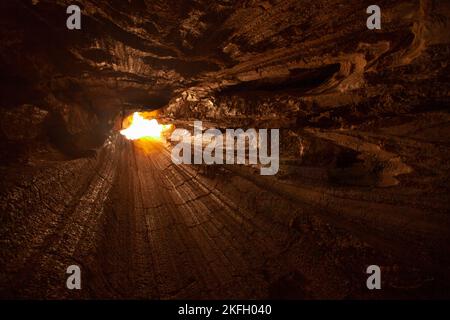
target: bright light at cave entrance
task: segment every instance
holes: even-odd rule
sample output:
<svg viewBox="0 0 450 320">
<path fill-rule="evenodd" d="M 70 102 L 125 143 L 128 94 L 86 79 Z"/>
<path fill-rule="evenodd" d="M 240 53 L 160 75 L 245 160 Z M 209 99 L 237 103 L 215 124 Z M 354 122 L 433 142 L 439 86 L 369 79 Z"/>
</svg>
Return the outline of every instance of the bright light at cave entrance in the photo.
<svg viewBox="0 0 450 320">
<path fill-rule="evenodd" d="M 156 119 L 146 119 L 138 112 L 134 112 L 132 117 L 130 126 L 127 128 L 120 131 L 120 133 L 130 140 L 136 140 L 142 138 L 160 138 L 163 131 L 170 128 L 170 125 L 162 125 L 158 123 Z"/>
</svg>

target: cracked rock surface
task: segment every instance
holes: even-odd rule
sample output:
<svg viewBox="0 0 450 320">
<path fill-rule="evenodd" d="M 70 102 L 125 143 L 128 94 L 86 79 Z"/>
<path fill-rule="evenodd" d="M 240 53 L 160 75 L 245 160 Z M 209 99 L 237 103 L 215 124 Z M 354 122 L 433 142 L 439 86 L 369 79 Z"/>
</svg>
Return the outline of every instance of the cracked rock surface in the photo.
<svg viewBox="0 0 450 320">
<path fill-rule="evenodd" d="M 56 0 L 14 0 L 0 2 L 0 251 L 0 298 L 200 298 L 379 299 L 448 298 L 450 285 L 449 148 L 450 2 L 433 0 L 378 0 L 382 13 L 382 30 L 367 30 L 367 2 L 358 0 L 314 1 L 283 0 L 207 1 L 87 0 L 78 2 L 82 10 L 82 30 L 70 31 L 66 28 L 66 8 L 74 1 Z M 190 129 L 194 120 L 202 120 L 204 128 L 280 128 L 280 169 L 276 176 L 260 176 L 255 167 L 234 165 L 214 166 L 173 165 L 170 158 L 171 145 L 162 141 L 145 144 L 128 141 L 118 134 L 123 118 L 135 110 L 157 110 L 158 121 Z M 366 290 L 366 267 L 373 264 L 381 266 L 383 290 Z M 65 289 L 67 265 L 81 266 L 83 291 Z"/>
</svg>

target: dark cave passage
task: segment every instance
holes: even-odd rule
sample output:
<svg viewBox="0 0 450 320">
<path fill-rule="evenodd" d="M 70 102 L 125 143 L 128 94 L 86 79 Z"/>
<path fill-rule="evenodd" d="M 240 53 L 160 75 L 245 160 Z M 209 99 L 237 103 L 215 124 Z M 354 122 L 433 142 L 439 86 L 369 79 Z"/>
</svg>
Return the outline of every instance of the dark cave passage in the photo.
<svg viewBox="0 0 450 320">
<path fill-rule="evenodd" d="M 2 296 L 38 298 L 101 298 L 198 299 L 256 298 L 265 299 L 363 298 L 367 296 L 363 286 L 353 287 L 351 283 L 364 283 L 364 275 L 357 268 L 374 260 L 396 267 L 386 276 L 393 286 L 377 298 L 421 297 L 424 293 L 430 296 L 445 294 L 446 282 L 431 286 L 430 274 L 445 281 L 446 273 L 440 273 L 439 265 L 447 266 L 448 258 L 439 255 L 446 240 L 446 227 L 432 224 L 422 218 L 418 209 L 411 209 L 409 198 L 390 203 L 386 193 L 360 188 L 365 172 L 361 173 L 361 161 L 351 164 L 346 151 L 336 153 L 336 173 L 321 181 L 320 167 L 306 167 L 282 160 L 283 179 L 259 176 L 254 169 L 240 165 L 174 165 L 170 158 L 170 144 L 161 140 L 131 141 L 116 133 L 97 152 L 97 156 L 31 166 L 29 173 L 16 170 L 23 178 L 33 177 L 33 181 L 22 180 L 14 189 L 18 199 L 9 198 L 12 211 L 22 215 L 3 220 L 2 236 L 20 229 L 27 237 L 11 239 L 4 248 Z M 86 286 L 78 295 L 68 291 L 60 285 L 66 277 L 65 267 L 75 263 L 83 268 Z M 337 179 L 345 179 L 345 189 L 333 187 Z M 312 169 L 317 173 L 314 181 L 303 175 Z M 420 239 L 413 236 L 418 228 L 427 228 Z M 399 207 L 409 212 L 408 216 L 399 215 Z M 328 193 L 332 187 L 341 194 Z M 412 258 L 415 262 L 414 267 L 408 265 Z M 11 172 L 3 173 L 12 179 Z M 363 200 L 369 196 L 376 200 Z"/>
<path fill-rule="evenodd" d="M 359 1 L 214 1 L 131 1 L 120 5 L 104 0 L 83 0 L 80 31 L 66 28 L 66 1 L 16 0 L 0 4 L 0 235 L 0 299 L 449 299 L 450 233 L 449 201 L 450 128 L 449 101 L 450 4 L 442 1 L 383 1 L 383 29 L 367 30 L 365 8 Z M 185 129 L 179 141 L 193 144 L 188 163 L 174 161 L 172 132 Z M 157 131 L 132 137 L 122 132 L 133 125 L 135 111 Z M 70 291 L 66 285 L 68 267 L 76 264 L 82 271 L 82 289 Z M 378 265 L 382 273 L 382 290 L 367 289 L 367 266 Z M 199 134 L 203 140 L 207 132 L 215 132 L 214 140 L 200 141 L 201 161 L 196 163 L 195 142 Z M 212 164 L 205 163 L 205 146 L 215 158 L 220 150 L 225 161 Z M 277 160 L 274 174 L 260 174 L 268 159 Z M 241 149 L 234 147 L 243 136 L 244 164 L 236 163 Z M 232 140 L 233 163 L 226 163 L 227 141 Z M 268 143 L 262 148 L 260 132 L 265 132 Z M 255 150 L 256 163 L 250 161 L 251 150 Z M 228 139 L 226 132 L 231 129 L 237 135 Z M 196 133 L 196 122 L 201 122 L 203 129 Z"/>
</svg>

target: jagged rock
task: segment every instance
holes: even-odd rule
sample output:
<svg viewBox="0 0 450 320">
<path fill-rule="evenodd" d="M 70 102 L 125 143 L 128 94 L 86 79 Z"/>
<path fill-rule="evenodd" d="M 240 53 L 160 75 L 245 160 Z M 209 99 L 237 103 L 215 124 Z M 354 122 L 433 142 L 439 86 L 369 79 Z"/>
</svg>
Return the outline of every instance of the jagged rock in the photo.
<svg viewBox="0 0 450 320">
<path fill-rule="evenodd" d="M 67 298 L 412 298 L 449 297 L 449 181 L 450 2 L 434 0 L 378 1 L 382 11 L 382 30 L 366 29 L 366 3 L 356 0 L 274 1 L 260 0 L 130 1 L 82 0 L 82 30 L 67 30 L 65 21 L 69 0 L 1 0 L 0 11 L 0 216 L 0 297 Z M 257 166 L 173 166 L 166 144 L 134 145 L 118 136 L 124 117 L 138 110 L 155 110 L 160 121 L 191 129 L 193 120 L 203 120 L 205 128 L 280 128 L 280 173 L 273 177 L 260 177 Z M 63 285 L 66 265 L 80 263 L 90 282 L 87 291 L 68 292 Z M 379 293 L 367 292 L 361 279 L 367 264 L 379 264 L 386 273 L 386 289 Z"/>
</svg>

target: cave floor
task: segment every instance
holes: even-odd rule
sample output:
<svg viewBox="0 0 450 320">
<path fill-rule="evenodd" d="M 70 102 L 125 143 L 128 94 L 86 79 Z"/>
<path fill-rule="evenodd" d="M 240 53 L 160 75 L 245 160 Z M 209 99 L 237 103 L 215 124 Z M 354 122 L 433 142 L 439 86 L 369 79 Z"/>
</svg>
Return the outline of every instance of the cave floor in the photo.
<svg viewBox="0 0 450 320">
<path fill-rule="evenodd" d="M 74 161 L 69 167 L 74 171 L 66 178 L 74 181 L 72 187 L 64 187 L 68 195 L 59 208 L 42 200 L 47 197 L 39 192 L 38 206 L 47 208 L 46 214 L 30 213 L 19 227 L 13 223 L 11 228 L 22 235 L 3 240 L 2 260 L 1 297 L 42 298 L 86 298 L 205 299 L 272 298 L 279 299 L 406 298 L 437 295 L 442 295 L 442 288 L 426 273 L 402 264 L 345 231 L 315 218 L 318 208 L 307 204 L 294 203 L 263 187 L 270 182 L 262 180 L 258 183 L 236 173 L 240 168 L 207 168 L 172 164 L 169 149 L 161 142 L 134 143 L 119 137 L 107 145 L 95 159 Z M 382 293 L 366 290 L 366 267 L 376 261 L 386 272 L 389 286 Z M 82 272 L 82 290 L 68 290 L 65 286 L 67 267 L 73 264 L 80 265 Z M 78 180 L 78 169 L 87 170 L 89 178 Z M 64 179 L 56 174 L 50 185 L 54 184 Z"/>
</svg>

